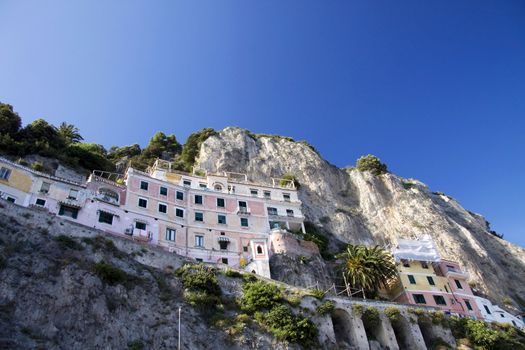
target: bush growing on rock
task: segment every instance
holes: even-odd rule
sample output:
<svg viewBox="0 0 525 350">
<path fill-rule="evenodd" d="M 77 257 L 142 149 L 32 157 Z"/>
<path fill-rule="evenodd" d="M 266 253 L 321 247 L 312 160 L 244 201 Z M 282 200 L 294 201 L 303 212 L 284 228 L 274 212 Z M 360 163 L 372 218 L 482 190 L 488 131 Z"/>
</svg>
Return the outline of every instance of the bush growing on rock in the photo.
<svg viewBox="0 0 525 350">
<path fill-rule="evenodd" d="M 400 314 L 400 310 L 396 307 L 390 306 L 392 307 L 387 307 L 384 311 L 385 314 L 391 322 L 392 323 L 398 322 L 399 321 L 401 316 Z"/>
<path fill-rule="evenodd" d="M 372 173 L 374 175 L 381 175 L 387 173 L 387 168 L 386 164 L 382 163 L 378 157 L 368 154 L 370 155 L 363 156 L 358 159 L 356 163 L 356 168 L 360 171 L 364 172 L 365 171 Z"/>
<path fill-rule="evenodd" d="M 76 250 L 83 250 L 84 248 L 83 246 L 74 239 L 70 237 L 64 235 L 60 235 L 53 239 L 57 242 L 61 249 L 67 249 L 65 248 Z"/>
<path fill-rule="evenodd" d="M 122 284 L 128 281 L 128 275 L 122 270 L 110 264 L 103 261 L 100 261 L 94 265 L 94 272 L 98 275 L 100 279 L 107 283 L 111 285 Z"/>
<path fill-rule="evenodd" d="M 197 264 L 195 265 L 185 265 L 180 273 L 181 278 L 183 286 L 187 289 L 191 291 L 202 292 L 206 293 L 210 295 L 221 296 L 221 290 L 215 273 L 215 269 L 201 264 Z"/>
<path fill-rule="evenodd" d="M 327 301 L 317 307 L 316 310 L 317 314 L 322 315 L 330 314 L 334 309 L 335 307 L 335 305 L 333 301 Z"/>
<path fill-rule="evenodd" d="M 243 286 L 242 309 L 248 312 L 253 313 L 253 312 L 265 309 L 270 309 L 281 301 L 281 291 L 276 285 L 264 282 L 265 281 L 255 281 L 257 282 L 245 283 Z"/>
</svg>

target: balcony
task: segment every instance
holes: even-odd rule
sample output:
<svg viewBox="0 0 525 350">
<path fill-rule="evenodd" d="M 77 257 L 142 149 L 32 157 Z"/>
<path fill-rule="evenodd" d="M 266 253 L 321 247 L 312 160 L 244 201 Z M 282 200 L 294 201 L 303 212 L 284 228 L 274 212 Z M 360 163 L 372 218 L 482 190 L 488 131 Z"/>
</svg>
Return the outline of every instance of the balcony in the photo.
<svg viewBox="0 0 525 350">
<path fill-rule="evenodd" d="M 240 215 L 249 215 L 252 213 L 247 209 L 249 208 L 243 207 L 238 207 L 237 210 L 237 214 Z"/>
<path fill-rule="evenodd" d="M 445 272 L 445 277 L 456 278 L 462 278 L 467 279 L 469 278 L 469 274 L 458 269 L 454 268 L 447 267 L 446 271 Z"/>
</svg>

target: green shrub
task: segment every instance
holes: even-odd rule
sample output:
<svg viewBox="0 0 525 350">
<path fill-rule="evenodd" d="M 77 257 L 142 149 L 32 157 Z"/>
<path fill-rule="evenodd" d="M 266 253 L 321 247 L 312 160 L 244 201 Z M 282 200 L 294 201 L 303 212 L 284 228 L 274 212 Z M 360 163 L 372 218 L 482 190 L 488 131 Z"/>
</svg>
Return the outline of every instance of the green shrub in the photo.
<svg viewBox="0 0 525 350">
<path fill-rule="evenodd" d="M 286 300 L 291 306 L 295 307 L 300 305 L 302 298 L 299 296 L 294 295 L 286 297 Z"/>
<path fill-rule="evenodd" d="M 110 253 L 117 257 L 123 257 L 126 255 L 117 248 L 112 240 L 105 237 L 101 235 L 98 235 L 94 237 L 86 237 L 82 238 L 83 242 L 92 246 L 94 250 L 102 250 L 108 253 Z"/>
<path fill-rule="evenodd" d="M 363 156 L 358 159 L 356 163 L 356 168 L 360 171 L 366 171 L 371 173 L 374 175 L 379 175 L 387 173 L 387 166 L 383 163 L 376 156 L 370 155 Z"/>
<path fill-rule="evenodd" d="M 473 344 L 484 349 L 493 349 L 499 340 L 500 336 L 499 332 L 488 327 L 487 327 L 486 323 L 482 321 L 469 319 L 466 323 L 466 334 L 469 340 L 473 341 Z"/>
<path fill-rule="evenodd" d="M 323 299 L 325 295 L 325 291 L 318 289 L 312 289 L 308 291 L 308 295 L 312 296 L 320 300 L 322 300 Z"/>
<path fill-rule="evenodd" d="M 131 350 L 143 350 L 145 347 L 144 343 L 140 340 L 136 340 L 128 342 L 128 349 Z"/>
<path fill-rule="evenodd" d="M 317 307 L 316 310 L 317 314 L 322 315 L 330 314 L 334 309 L 335 307 L 335 305 L 333 301 L 326 301 Z"/>
<path fill-rule="evenodd" d="M 444 312 L 440 311 L 432 311 L 434 312 L 430 312 L 429 315 L 431 319 L 433 324 L 445 326 L 447 325 L 447 320 L 445 316 Z"/>
<path fill-rule="evenodd" d="M 54 238 L 55 242 L 57 242 L 61 249 L 66 249 L 66 248 L 74 250 L 83 250 L 84 248 L 83 246 L 74 239 L 70 237 L 64 235 L 60 235 Z"/>
<path fill-rule="evenodd" d="M 215 309 L 221 302 L 220 298 L 216 295 L 209 294 L 204 291 L 198 291 L 186 290 L 183 295 L 185 301 L 197 308 L 201 310 L 205 310 L 207 311 Z"/>
<path fill-rule="evenodd" d="M 250 283 L 258 281 L 257 275 L 249 273 L 245 273 L 243 274 L 242 275 L 243 281 L 246 283 Z"/>
<path fill-rule="evenodd" d="M 241 308 L 247 312 L 253 313 L 253 312 L 265 309 L 269 309 L 276 305 L 281 299 L 281 291 L 276 285 L 264 282 L 265 281 L 255 281 L 257 282 L 245 283 L 243 286 L 243 296 L 241 301 L 242 305 Z"/>
<path fill-rule="evenodd" d="M 384 312 L 386 316 L 387 316 L 391 323 L 395 323 L 399 321 L 401 317 L 400 310 L 396 307 L 390 306 L 392 307 L 389 307 L 385 308 Z"/>
<path fill-rule="evenodd" d="M 451 346 L 446 341 L 439 337 L 435 338 L 434 337 L 431 341 L 430 347 L 428 347 L 432 350 L 442 350 L 443 348 L 450 349 L 451 349 Z"/>
<path fill-rule="evenodd" d="M 291 342 L 307 347 L 311 346 L 316 343 L 318 331 L 316 326 L 307 317 L 293 315 L 293 314 L 285 305 L 278 305 L 274 307 L 266 314 L 258 313 L 257 312 L 256 319 L 259 323 L 270 331 L 278 340 Z"/>
<path fill-rule="evenodd" d="M 224 272 L 225 276 L 233 278 L 241 278 L 244 276 L 241 273 L 235 270 L 231 269 L 228 269 Z"/>
<path fill-rule="evenodd" d="M 287 173 L 281 177 L 279 184 L 280 187 L 286 187 L 290 184 L 291 184 L 292 182 L 296 189 L 300 189 L 300 185 L 298 181 L 294 175 Z"/>
<path fill-rule="evenodd" d="M 194 265 L 185 265 L 181 274 L 182 283 L 185 288 L 191 291 L 201 291 L 211 295 L 220 296 L 221 294 L 221 290 L 215 273 L 215 269 L 201 264 Z"/>
<path fill-rule="evenodd" d="M 111 285 L 119 284 L 123 284 L 125 282 L 129 279 L 128 275 L 122 270 L 107 263 L 102 260 L 94 265 L 94 272 L 98 275 L 100 279 L 107 283 Z"/>
<path fill-rule="evenodd" d="M 31 166 L 32 169 L 36 171 L 42 172 L 44 170 L 44 166 L 43 165 L 41 162 L 35 161 Z"/>
<path fill-rule="evenodd" d="M 363 322 L 365 325 L 365 327 L 372 329 L 377 327 L 380 323 L 380 315 L 378 309 L 374 307 L 370 306 L 363 312 L 362 317 Z"/>
<path fill-rule="evenodd" d="M 361 315 L 362 317 L 363 311 L 364 309 L 362 304 L 353 304 L 352 306 L 352 310 L 356 316 L 360 317 Z"/>
</svg>

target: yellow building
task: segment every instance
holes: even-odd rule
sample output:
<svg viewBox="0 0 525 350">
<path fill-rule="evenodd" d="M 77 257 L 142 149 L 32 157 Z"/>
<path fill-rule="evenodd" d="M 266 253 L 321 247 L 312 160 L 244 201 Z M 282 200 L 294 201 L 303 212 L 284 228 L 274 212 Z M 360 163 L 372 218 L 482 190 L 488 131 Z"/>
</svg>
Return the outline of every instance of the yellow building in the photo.
<svg viewBox="0 0 525 350">
<path fill-rule="evenodd" d="M 33 176 L 21 166 L 13 162 L 0 158 L 0 197 L 17 204 L 25 206 L 29 205 L 30 192 L 33 182 Z"/>
</svg>

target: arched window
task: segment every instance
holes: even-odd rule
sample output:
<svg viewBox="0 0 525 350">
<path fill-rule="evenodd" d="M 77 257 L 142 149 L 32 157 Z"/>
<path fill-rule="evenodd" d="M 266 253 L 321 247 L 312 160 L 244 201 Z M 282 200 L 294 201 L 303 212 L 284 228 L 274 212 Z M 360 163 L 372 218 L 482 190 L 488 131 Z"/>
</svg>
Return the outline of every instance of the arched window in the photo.
<svg viewBox="0 0 525 350">
<path fill-rule="evenodd" d="M 217 183 L 214 187 L 214 190 L 217 191 L 222 191 L 223 189 L 222 185 L 218 184 Z"/>
<path fill-rule="evenodd" d="M 261 246 L 259 245 L 256 250 L 257 250 L 257 254 L 263 254 L 263 250 Z"/>
</svg>

